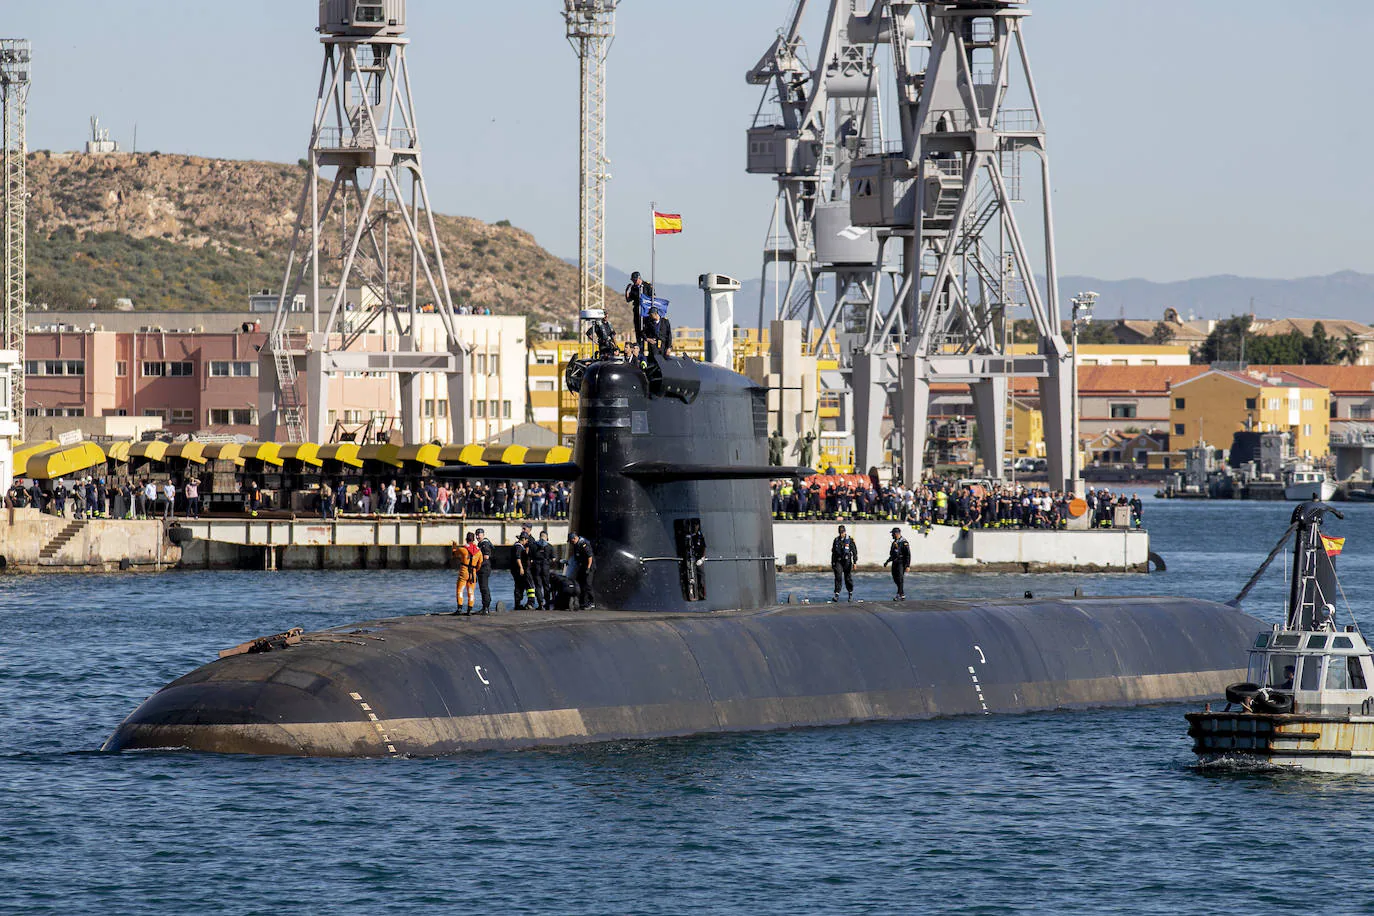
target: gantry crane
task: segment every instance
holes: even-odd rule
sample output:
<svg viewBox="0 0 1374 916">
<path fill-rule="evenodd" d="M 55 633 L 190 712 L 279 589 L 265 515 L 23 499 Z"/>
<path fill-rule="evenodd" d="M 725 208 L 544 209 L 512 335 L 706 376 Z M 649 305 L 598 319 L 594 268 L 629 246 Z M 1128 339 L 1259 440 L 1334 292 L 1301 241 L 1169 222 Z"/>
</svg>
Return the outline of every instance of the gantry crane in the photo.
<svg viewBox="0 0 1374 916">
<path fill-rule="evenodd" d="M 577 54 L 580 68 L 579 165 L 579 310 L 605 310 L 605 203 L 608 162 L 605 152 L 606 57 L 614 37 L 614 14 L 619 0 L 565 0 L 564 11 L 567 38 Z"/>
<path fill-rule="evenodd" d="M 3 107 L 3 161 L 0 166 L 3 184 L 3 312 L 0 316 L 0 351 L 14 352 L 14 362 L 3 367 L 8 377 L 8 390 L 0 398 L 0 420 L 14 423 L 18 438 L 23 434 L 25 398 L 23 366 L 26 312 L 26 251 L 27 229 L 26 108 L 30 83 L 31 49 L 29 40 L 0 38 L 0 103 Z"/>
</svg>

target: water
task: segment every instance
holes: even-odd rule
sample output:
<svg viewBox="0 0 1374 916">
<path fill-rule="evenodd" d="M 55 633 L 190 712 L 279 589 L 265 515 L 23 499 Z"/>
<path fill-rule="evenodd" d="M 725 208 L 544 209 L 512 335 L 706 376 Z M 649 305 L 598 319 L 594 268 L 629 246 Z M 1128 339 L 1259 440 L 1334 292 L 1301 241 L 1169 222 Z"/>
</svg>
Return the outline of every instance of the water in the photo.
<svg viewBox="0 0 1374 916">
<path fill-rule="evenodd" d="M 0 913 L 498 912 L 502 913 L 861 912 L 1041 913 L 1374 912 L 1374 892 L 1365 881 L 1365 806 L 1374 803 L 1374 780 L 1196 769 L 1179 706 L 952 719 L 414 760 L 305 760 L 162 753 L 103 755 L 95 750 L 123 716 L 158 687 L 245 638 L 297 625 L 313 628 L 384 614 L 447 609 L 453 583 L 446 573 L 371 571 L 0 577 Z M 1146 576 L 931 575 L 913 577 L 908 594 L 983 595 L 1070 593 L 1189 594 L 1226 599 L 1235 593 L 1285 527 L 1290 505 L 1147 502 L 1146 517 L 1169 572 Z M 1336 531 L 1349 537 L 1341 577 L 1355 610 L 1374 624 L 1374 506 L 1354 505 Z M 1284 592 L 1279 562 L 1246 604 L 1258 616 L 1276 620 Z M 781 588 L 826 597 L 829 576 L 788 576 Z M 888 598 L 891 583 L 884 574 L 864 574 L 859 594 Z"/>
</svg>

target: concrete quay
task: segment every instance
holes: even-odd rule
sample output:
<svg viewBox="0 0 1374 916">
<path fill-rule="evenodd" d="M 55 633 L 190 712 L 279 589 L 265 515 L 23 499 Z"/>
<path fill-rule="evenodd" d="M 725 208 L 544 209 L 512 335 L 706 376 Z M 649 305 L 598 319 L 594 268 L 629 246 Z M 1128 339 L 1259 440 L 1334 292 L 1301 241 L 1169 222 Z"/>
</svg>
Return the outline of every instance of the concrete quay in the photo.
<svg viewBox="0 0 1374 916">
<path fill-rule="evenodd" d="M 335 569 L 378 568 L 432 568 L 448 566 L 450 542 L 462 542 L 465 532 L 481 526 L 495 545 L 509 545 L 520 529 L 521 521 L 476 520 L 468 521 L 412 517 L 391 517 L 372 519 L 315 520 L 249 519 L 181 520 L 195 538 L 184 546 L 182 568 Z M 1142 572 L 1148 569 L 1150 551 L 1148 531 L 1132 530 L 1061 531 L 998 529 L 965 531 L 955 526 L 934 526 L 925 533 L 902 526 L 912 549 L 913 571 L 957 570 L 1035 572 L 1064 570 Z M 775 556 L 780 569 L 828 569 L 836 522 L 781 522 L 774 523 Z M 889 552 L 891 521 L 846 522 L 857 543 L 861 569 L 880 569 Z M 547 528 L 555 546 L 567 542 L 567 522 L 550 520 L 535 523 L 535 529 Z M 504 557 L 498 554 L 495 565 L 504 565 Z"/>
<path fill-rule="evenodd" d="M 365 569 L 443 568 L 449 564 L 449 545 L 480 526 L 496 545 L 511 545 L 522 521 L 437 519 L 433 517 L 389 517 L 341 520 L 249 518 L 177 519 L 174 526 L 158 520 L 67 519 L 43 514 L 31 509 L 5 509 L 0 527 L 0 569 L 14 572 L 197 569 Z M 970 530 L 936 525 L 924 533 L 902 526 L 912 550 L 913 571 L 986 571 L 1043 572 L 1060 571 L 1145 572 L 1150 562 L 1149 533 L 1129 530 L 1059 531 L 1006 529 Z M 836 522 L 782 521 L 774 525 L 775 555 L 779 569 L 827 569 Z M 889 552 L 891 521 L 852 521 L 845 524 L 857 543 L 861 569 L 880 569 Z M 561 548 L 567 539 L 567 522 L 548 520 L 534 525 L 549 530 L 552 542 Z M 496 566 L 506 565 L 506 552 L 498 551 Z"/>
<path fill-rule="evenodd" d="M 10 509 L 0 510 L 0 570 L 11 572 L 85 572 L 119 570 L 158 571 L 179 567 L 183 550 L 172 541 L 167 525 L 157 520 L 74 519 L 44 514 L 35 509 Z"/>
</svg>

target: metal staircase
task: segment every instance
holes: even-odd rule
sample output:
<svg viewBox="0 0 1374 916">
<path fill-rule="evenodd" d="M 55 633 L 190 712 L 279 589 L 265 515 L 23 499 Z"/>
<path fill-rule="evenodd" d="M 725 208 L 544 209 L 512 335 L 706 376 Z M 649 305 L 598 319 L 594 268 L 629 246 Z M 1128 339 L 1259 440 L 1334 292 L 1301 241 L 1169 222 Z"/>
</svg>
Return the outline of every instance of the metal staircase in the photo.
<svg viewBox="0 0 1374 916">
<path fill-rule="evenodd" d="M 286 349 L 288 345 L 284 334 L 274 334 L 271 347 L 275 363 L 278 391 L 277 395 L 279 418 L 280 422 L 285 425 L 289 442 L 296 443 L 304 441 L 303 413 L 297 385 L 297 375 L 292 355 Z"/>
</svg>

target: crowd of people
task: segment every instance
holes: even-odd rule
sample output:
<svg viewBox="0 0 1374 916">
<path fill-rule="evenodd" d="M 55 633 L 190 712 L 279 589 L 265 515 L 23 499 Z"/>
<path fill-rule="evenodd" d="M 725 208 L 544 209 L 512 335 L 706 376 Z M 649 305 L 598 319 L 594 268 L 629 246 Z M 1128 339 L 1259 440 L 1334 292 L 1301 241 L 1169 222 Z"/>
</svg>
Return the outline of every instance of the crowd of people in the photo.
<svg viewBox="0 0 1374 916">
<path fill-rule="evenodd" d="M 772 511 L 776 520 L 850 519 L 900 521 L 926 530 L 933 525 L 951 525 L 967 528 L 1014 528 L 1053 529 L 1066 527 L 1074 494 L 1028 484 L 975 482 L 935 478 L 915 487 L 885 485 L 873 478 L 851 475 L 829 479 L 819 474 L 801 482 L 779 481 L 772 484 Z M 1084 499 L 1093 527 L 1111 527 L 1114 508 L 1128 506 L 1133 528 L 1142 525 L 1143 505 L 1138 494 L 1113 493 L 1107 488 L 1087 490 Z"/>
<path fill-rule="evenodd" d="M 571 496 L 571 489 L 563 482 L 494 481 L 490 483 L 459 481 L 451 486 L 447 481 L 427 478 L 413 482 L 395 479 L 352 483 L 322 481 L 319 488 L 319 506 L 321 517 L 328 519 L 342 514 L 357 515 L 440 515 L 461 518 L 487 518 L 498 519 L 525 518 L 539 520 L 563 519 L 567 517 Z"/>
<path fill-rule="evenodd" d="M 198 479 L 189 479 L 180 486 L 169 480 L 155 481 L 150 478 L 137 480 L 124 477 L 110 479 L 86 475 L 67 481 L 56 481 L 51 488 L 41 487 L 37 481 L 23 482 L 17 479 L 6 494 L 6 505 L 16 508 L 34 508 L 44 513 L 77 519 L 171 519 L 177 511 L 188 517 L 199 517 L 201 507 Z"/>
</svg>

